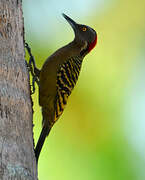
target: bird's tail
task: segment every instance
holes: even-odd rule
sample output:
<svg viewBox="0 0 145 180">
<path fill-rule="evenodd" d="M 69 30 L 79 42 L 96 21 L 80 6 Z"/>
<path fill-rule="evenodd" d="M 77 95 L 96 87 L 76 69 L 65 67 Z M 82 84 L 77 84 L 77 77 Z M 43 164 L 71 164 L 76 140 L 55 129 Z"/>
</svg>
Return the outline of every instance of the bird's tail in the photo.
<svg viewBox="0 0 145 180">
<path fill-rule="evenodd" d="M 45 140 L 49 133 L 51 128 L 43 126 L 39 139 L 36 146 L 35 151 L 36 162 L 38 162 L 38 159 L 43 146 Z"/>
</svg>

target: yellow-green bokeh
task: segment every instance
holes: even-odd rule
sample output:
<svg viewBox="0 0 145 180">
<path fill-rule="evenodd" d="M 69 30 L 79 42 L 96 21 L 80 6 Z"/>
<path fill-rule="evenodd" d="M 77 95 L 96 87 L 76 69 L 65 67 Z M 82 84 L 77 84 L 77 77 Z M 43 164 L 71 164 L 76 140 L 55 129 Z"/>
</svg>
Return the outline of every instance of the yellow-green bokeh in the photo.
<svg viewBox="0 0 145 180">
<path fill-rule="evenodd" d="M 53 180 L 145 180 L 145 174 L 144 170 L 145 164 L 145 154 L 143 150 L 145 150 L 144 129 L 145 124 L 142 120 L 145 115 L 141 110 L 144 105 L 145 109 L 145 101 L 140 101 L 138 97 L 142 93 L 144 98 L 145 92 L 142 85 L 145 81 L 145 76 L 139 75 L 141 71 L 145 72 L 145 25 L 144 21 L 145 17 L 145 1 L 132 0 L 117 0 L 115 1 L 111 0 L 100 2 L 96 0 L 74 1 L 75 3 L 71 4 L 69 9 L 65 0 L 60 2 L 56 1 L 57 5 L 51 1 L 34 2 L 34 0 L 30 3 L 28 0 L 23 3 L 25 26 L 26 37 L 25 38 L 31 46 L 33 54 L 36 59 L 36 65 L 40 68 L 47 57 L 57 49 L 72 40 L 73 33 L 70 28 L 61 15 L 61 10 L 68 12 L 77 22 L 86 24 L 94 28 L 98 33 L 98 43 L 95 49 L 85 58 L 78 82 L 68 102 L 68 104 L 63 114 L 59 120 L 55 125 L 46 141 L 40 157 L 38 166 L 39 180 L 47 180 L 45 179 Z M 38 91 L 33 95 L 34 107 L 34 128 L 35 142 L 37 142 L 41 128 L 41 110 L 38 104 Z M 45 6 L 49 6 L 46 14 Z M 80 11 L 77 5 L 81 4 Z M 89 9 L 82 7 L 86 5 Z M 53 16 L 58 18 L 52 20 Z M 38 8 L 41 2 L 43 5 Z M 59 9 L 59 2 L 61 5 Z"/>
</svg>

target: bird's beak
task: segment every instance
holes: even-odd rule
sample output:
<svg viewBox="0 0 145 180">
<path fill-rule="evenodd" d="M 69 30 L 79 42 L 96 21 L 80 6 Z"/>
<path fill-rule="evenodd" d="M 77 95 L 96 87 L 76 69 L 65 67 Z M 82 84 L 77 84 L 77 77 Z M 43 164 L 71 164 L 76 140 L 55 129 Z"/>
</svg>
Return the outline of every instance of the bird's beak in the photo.
<svg viewBox="0 0 145 180">
<path fill-rule="evenodd" d="M 77 27 L 77 23 L 69 17 L 63 13 L 62 14 L 63 16 L 71 26 L 74 30 L 75 31 Z"/>
</svg>

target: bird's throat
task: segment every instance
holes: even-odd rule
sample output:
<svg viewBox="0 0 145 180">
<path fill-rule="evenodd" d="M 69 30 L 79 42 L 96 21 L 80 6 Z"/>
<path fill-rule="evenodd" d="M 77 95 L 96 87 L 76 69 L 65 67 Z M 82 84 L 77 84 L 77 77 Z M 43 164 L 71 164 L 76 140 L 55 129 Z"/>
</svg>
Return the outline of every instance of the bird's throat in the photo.
<svg viewBox="0 0 145 180">
<path fill-rule="evenodd" d="M 97 42 L 97 35 L 95 39 L 92 43 L 89 44 L 88 51 L 89 52 L 96 46 Z"/>
<path fill-rule="evenodd" d="M 87 44 L 87 46 L 85 46 L 85 48 L 81 50 L 80 55 L 83 56 L 87 54 L 96 46 L 97 42 L 97 35 L 95 39 L 92 43 Z"/>
</svg>

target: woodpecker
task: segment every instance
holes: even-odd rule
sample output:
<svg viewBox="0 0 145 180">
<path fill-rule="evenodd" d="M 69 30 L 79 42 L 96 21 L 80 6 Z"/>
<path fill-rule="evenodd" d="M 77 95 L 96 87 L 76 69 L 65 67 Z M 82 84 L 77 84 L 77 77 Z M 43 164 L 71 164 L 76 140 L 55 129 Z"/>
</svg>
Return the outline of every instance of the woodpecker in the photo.
<svg viewBox="0 0 145 180">
<path fill-rule="evenodd" d="M 38 72 L 36 76 L 38 75 L 39 81 L 39 104 L 42 108 L 42 114 L 43 118 L 42 123 L 42 130 L 37 144 L 35 149 L 36 161 L 38 161 L 39 156 L 46 137 L 47 137 L 51 129 L 54 124 L 59 118 L 63 112 L 64 109 L 67 103 L 68 98 L 70 95 L 78 79 L 84 57 L 94 48 L 97 42 L 97 35 L 95 30 L 88 26 L 81 24 L 76 23 L 76 22 L 66 15 L 62 14 L 63 16 L 71 26 L 73 30 L 75 35 L 74 40 L 65 46 L 59 49 L 55 52 L 49 57 L 47 59 L 39 72 L 35 65 L 33 61 L 34 67 L 34 72 Z"/>
</svg>

